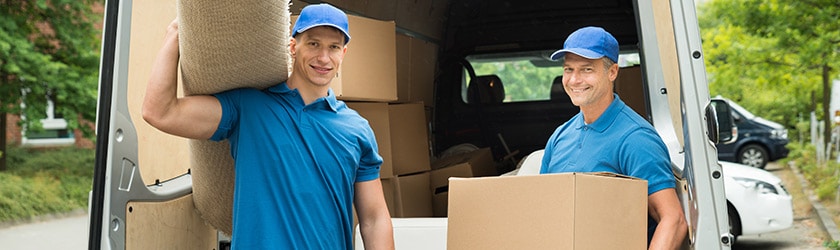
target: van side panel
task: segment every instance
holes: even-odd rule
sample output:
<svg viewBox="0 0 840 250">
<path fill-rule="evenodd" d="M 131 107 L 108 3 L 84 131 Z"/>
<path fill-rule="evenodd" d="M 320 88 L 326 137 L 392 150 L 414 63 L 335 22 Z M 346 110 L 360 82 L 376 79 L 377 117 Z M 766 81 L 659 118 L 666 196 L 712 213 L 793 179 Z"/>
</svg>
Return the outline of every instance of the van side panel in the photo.
<svg viewBox="0 0 840 250">
<path fill-rule="evenodd" d="M 126 231 L 126 249 L 218 249 L 216 230 L 209 226 L 195 211 L 192 195 L 188 195 L 173 200 L 160 202 L 129 202 L 127 206 Z"/>
</svg>

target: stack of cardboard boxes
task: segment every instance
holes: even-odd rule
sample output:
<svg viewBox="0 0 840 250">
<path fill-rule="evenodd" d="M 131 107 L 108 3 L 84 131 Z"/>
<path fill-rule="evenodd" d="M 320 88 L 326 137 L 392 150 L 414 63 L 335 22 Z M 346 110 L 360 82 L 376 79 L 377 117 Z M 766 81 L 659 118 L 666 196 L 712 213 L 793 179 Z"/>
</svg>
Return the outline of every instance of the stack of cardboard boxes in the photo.
<svg viewBox="0 0 840 250">
<path fill-rule="evenodd" d="M 430 42 L 397 32 L 394 22 L 377 20 L 353 15 L 348 15 L 353 39 L 348 48 L 336 79 L 330 85 L 338 99 L 345 101 L 350 108 L 355 110 L 368 120 L 376 136 L 379 152 L 384 161 L 381 167 L 380 176 L 389 210 L 393 217 L 421 217 L 446 216 L 446 190 L 449 176 L 465 177 L 495 175 L 495 164 L 488 149 L 480 150 L 471 154 L 454 156 L 432 166 L 431 159 L 429 128 L 436 61 L 437 45 Z"/>
</svg>

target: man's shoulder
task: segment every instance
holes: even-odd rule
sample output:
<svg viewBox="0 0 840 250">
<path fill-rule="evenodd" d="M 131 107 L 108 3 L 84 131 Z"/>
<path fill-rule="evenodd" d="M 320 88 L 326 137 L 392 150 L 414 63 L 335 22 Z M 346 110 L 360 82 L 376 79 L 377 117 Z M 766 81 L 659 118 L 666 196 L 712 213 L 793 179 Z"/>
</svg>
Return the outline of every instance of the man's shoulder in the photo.
<svg viewBox="0 0 840 250">
<path fill-rule="evenodd" d="M 644 118 L 629 106 L 623 105 L 617 114 L 623 123 L 630 124 L 636 127 L 650 129 L 654 128 L 649 121 Z"/>
</svg>

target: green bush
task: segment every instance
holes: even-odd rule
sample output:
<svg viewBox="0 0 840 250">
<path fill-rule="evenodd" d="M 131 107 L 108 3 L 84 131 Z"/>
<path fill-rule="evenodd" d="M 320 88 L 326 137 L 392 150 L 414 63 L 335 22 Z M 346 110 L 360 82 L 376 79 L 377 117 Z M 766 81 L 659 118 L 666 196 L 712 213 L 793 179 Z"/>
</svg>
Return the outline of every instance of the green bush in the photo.
<svg viewBox="0 0 840 250">
<path fill-rule="evenodd" d="M 94 150 L 70 147 L 54 149 L 34 149 L 9 146 L 7 152 L 7 170 L 0 173 L 0 222 L 20 220 L 46 214 L 66 212 L 86 208 L 87 204 L 88 194 L 92 186 L 92 178 L 94 166 Z"/>
<path fill-rule="evenodd" d="M 787 144 L 791 150 L 789 156 L 785 159 L 788 161 L 794 161 L 811 187 L 813 188 L 817 196 L 821 200 L 833 199 L 836 197 L 840 183 L 840 176 L 837 175 L 840 173 L 840 163 L 836 162 L 835 156 L 823 163 L 819 165 L 816 160 L 816 148 L 810 144 L 801 145 L 797 144 Z"/>
</svg>

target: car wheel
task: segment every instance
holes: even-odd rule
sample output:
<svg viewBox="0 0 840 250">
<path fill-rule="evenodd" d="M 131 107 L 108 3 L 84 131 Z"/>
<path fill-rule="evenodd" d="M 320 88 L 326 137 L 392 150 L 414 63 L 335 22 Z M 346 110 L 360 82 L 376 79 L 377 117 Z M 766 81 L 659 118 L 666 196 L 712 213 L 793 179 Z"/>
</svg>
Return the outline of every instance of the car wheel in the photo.
<svg viewBox="0 0 840 250">
<path fill-rule="evenodd" d="M 768 155 L 767 151 L 759 145 L 753 144 L 748 144 L 743 147 L 739 152 L 737 161 L 742 164 L 763 169 L 764 169 L 768 161 Z"/>
<path fill-rule="evenodd" d="M 741 225 L 740 218 L 737 211 L 735 209 L 731 204 L 727 202 L 728 213 L 729 231 L 732 236 L 733 236 L 733 240 L 732 244 L 734 244 L 737 239 L 738 236 L 741 235 Z"/>
</svg>

